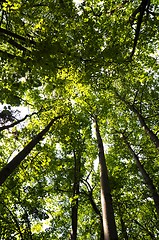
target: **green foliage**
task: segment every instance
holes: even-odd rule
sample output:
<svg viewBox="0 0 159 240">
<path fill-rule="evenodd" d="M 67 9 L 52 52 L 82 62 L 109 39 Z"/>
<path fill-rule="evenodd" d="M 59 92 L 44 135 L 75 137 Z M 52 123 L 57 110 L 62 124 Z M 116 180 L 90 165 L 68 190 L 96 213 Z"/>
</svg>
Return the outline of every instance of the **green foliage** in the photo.
<svg viewBox="0 0 159 240">
<path fill-rule="evenodd" d="M 71 232 L 71 208 L 76 205 L 78 200 L 78 224 L 77 235 L 79 240 L 100 239 L 101 231 L 100 175 L 97 162 L 98 154 L 94 125 L 94 117 L 98 117 L 102 138 L 104 143 L 106 160 L 108 169 L 119 239 L 140 239 L 159 239 L 159 222 L 151 192 L 148 188 L 132 156 L 122 138 L 124 134 L 152 180 L 158 192 L 159 170 L 158 150 L 145 130 L 141 125 L 138 115 L 132 110 L 132 106 L 140 113 L 149 129 L 159 138 L 158 101 L 159 97 L 158 76 L 158 24 L 159 7 L 157 1 L 151 2 L 144 14 L 134 55 L 130 58 L 133 47 L 140 11 L 135 14 L 142 1 L 108 1 L 90 0 L 82 1 L 78 4 L 72 0 L 42 1 L 37 0 L 31 1 L 18 0 L 14 1 L 0 1 L 0 82 L 1 96 L 0 127 L 11 125 L 7 128 L 0 132 L 1 145 L 0 152 L 0 163 L 1 169 L 56 116 L 64 115 L 64 117 L 55 122 L 45 137 L 36 146 L 10 177 L 6 181 L 0 189 L 0 230 L 0 240 L 5 239 L 19 240 L 26 239 L 30 240 L 43 239 L 69 239 Z M 74 194 L 73 189 L 75 182 L 75 153 L 80 161 L 80 169 L 78 178 L 79 188 L 79 194 Z M 22 117 L 22 107 L 27 107 L 27 113 L 36 113 L 18 124 L 11 126 Z"/>
</svg>

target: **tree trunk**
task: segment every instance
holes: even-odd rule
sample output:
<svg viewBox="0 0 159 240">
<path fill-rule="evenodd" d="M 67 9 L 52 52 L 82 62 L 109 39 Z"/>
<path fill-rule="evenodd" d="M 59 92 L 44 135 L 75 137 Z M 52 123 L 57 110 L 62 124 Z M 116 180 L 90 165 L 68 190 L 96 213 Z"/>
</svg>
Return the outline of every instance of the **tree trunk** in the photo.
<svg viewBox="0 0 159 240">
<path fill-rule="evenodd" d="M 24 159 L 31 151 L 35 146 L 38 142 L 39 143 L 41 139 L 42 141 L 43 136 L 47 133 L 52 125 L 55 121 L 64 116 L 58 116 L 51 120 L 49 124 L 37 135 L 35 137 L 29 144 L 25 146 L 23 150 L 16 155 L 6 166 L 4 166 L 0 172 L 0 187 L 5 181 L 13 172 Z"/>
<path fill-rule="evenodd" d="M 155 187 L 152 180 L 149 175 L 144 168 L 144 167 L 141 163 L 138 156 L 134 151 L 127 140 L 125 136 L 123 134 L 123 139 L 127 146 L 133 157 L 136 162 L 136 164 L 144 179 L 152 195 L 154 201 L 155 207 L 158 215 L 159 217 L 159 196 Z"/>
<path fill-rule="evenodd" d="M 103 240 L 104 238 L 103 222 L 102 214 L 101 213 L 93 197 L 93 190 L 90 185 L 87 181 L 84 181 L 86 186 L 88 190 L 88 193 L 85 192 L 86 196 L 88 197 L 94 211 L 99 217 L 100 221 L 100 240 Z"/>
<path fill-rule="evenodd" d="M 113 208 L 112 199 L 109 182 L 105 156 L 104 153 L 104 148 L 97 121 L 97 119 L 95 119 L 96 127 L 96 133 L 98 145 L 99 154 L 100 174 L 101 194 L 101 202 L 102 208 L 103 222 L 104 236 L 104 240 L 116 240 L 118 239 L 115 221 L 114 212 Z"/>
<path fill-rule="evenodd" d="M 104 240 L 104 234 L 103 223 L 103 219 L 101 213 L 96 204 L 93 198 L 92 191 L 92 189 L 88 194 L 89 199 L 93 209 L 94 209 L 95 213 L 99 216 L 100 220 L 100 240 Z"/>
<path fill-rule="evenodd" d="M 75 162 L 74 169 L 74 176 L 73 193 L 72 210 L 72 215 L 71 217 L 72 221 L 72 225 L 71 240 L 76 240 L 77 238 L 77 232 L 78 216 L 78 205 L 79 189 L 80 172 L 80 158 L 79 153 L 77 157 L 76 154 L 75 150 L 73 151 L 74 157 L 74 164 Z"/>
<path fill-rule="evenodd" d="M 131 104 L 127 101 L 121 96 L 119 94 L 115 88 L 114 91 L 118 98 L 122 101 L 128 106 L 130 110 L 134 112 L 137 116 L 141 125 L 144 129 L 145 131 L 149 136 L 151 140 L 154 144 L 159 151 L 159 140 L 157 136 L 148 126 L 145 121 L 145 119 L 142 115 L 137 109 L 138 108 L 133 107 L 135 106 Z"/>
<path fill-rule="evenodd" d="M 153 142 L 157 149 L 159 149 L 159 140 L 156 134 L 150 129 L 146 123 L 144 118 L 140 113 L 133 105 L 129 105 L 129 108 L 137 115 L 141 125 L 144 129 L 145 131 L 149 136 L 152 142 Z"/>
</svg>

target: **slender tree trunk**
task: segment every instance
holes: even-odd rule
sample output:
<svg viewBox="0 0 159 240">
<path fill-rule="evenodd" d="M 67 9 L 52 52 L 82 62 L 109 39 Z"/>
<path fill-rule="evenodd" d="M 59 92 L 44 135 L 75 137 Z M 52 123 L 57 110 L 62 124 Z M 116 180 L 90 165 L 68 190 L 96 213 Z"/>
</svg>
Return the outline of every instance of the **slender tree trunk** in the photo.
<svg viewBox="0 0 159 240">
<path fill-rule="evenodd" d="M 46 133 L 47 133 L 54 122 L 64 116 L 58 116 L 51 120 L 49 124 L 38 134 L 35 137 L 30 143 L 25 146 L 23 150 L 16 155 L 5 167 L 4 166 L 0 172 L 0 187 L 5 181 L 13 172 L 19 165 L 24 159 L 31 151 L 36 145 L 36 144 L 40 142 Z"/>
<path fill-rule="evenodd" d="M 123 136 L 124 142 L 125 142 L 134 159 L 136 162 L 136 164 L 144 179 L 152 195 L 154 201 L 155 207 L 158 215 L 159 217 L 159 196 L 155 187 L 152 180 L 149 175 L 144 168 L 144 167 L 141 163 L 138 156 L 134 151 L 124 135 Z"/>
<path fill-rule="evenodd" d="M 150 129 L 146 123 L 144 118 L 140 113 L 134 106 L 129 104 L 129 108 L 137 115 L 141 125 L 144 129 L 145 131 L 149 136 L 152 142 L 153 142 L 157 149 L 159 149 L 159 140 L 156 134 Z"/>
<path fill-rule="evenodd" d="M 104 240 L 104 234 L 103 223 L 103 219 L 101 213 L 98 208 L 93 198 L 92 193 L 93 192 L 90 192 L 89 197 L 91 204 L 96 214 L 99 216 L 100 220 L 100 240 Z"/>
<path fill-rule="evenodd" d="M 104 148 L 98 124 L 97 119 L 95 119 L 96 127 L 96 133 L 98 145 L 99 154 L 100 172 L 101 193 L 101 202 L 102 208 L 103 222 L 104 236 L 104 240 L 116 240 L 118 239 L 115 221 L 113 206 L 110 188 L 108 176 L 107 166 L 106 165 L 106 161 L 104 153 Z"/>
<path fill-rule="evenodd" d="M 73 190 L 73 194 L 72 211 L 72 215 L 71 217 L 72 221 L 72 225 L 71 240 L 76 240 L 77 238 L 77 233 L 78 217 L 78 203 L 79 191 L 80 171 L 80 158 L 81 158 L 78 153 L 77 156 L 75 151 L 75 150 L 73 151 L 74 157 L 74 164 L 75 162 L 74 169 L 74 179 Z"/>
<path fill-rule="evenodd" d="M 154 144 L 159 151 L 159 139 L 155 133 L 149 128 L 145 121 L 145 119 L 135 106 L 131 104 L 127 101 L 121 96 L 119 94 L 115 88 L 114 91 L 118 98 L 122 101 L 128 106 L 130 110 L 134 112 L 137 116 L 141 125 L 145 131 L 149 136 L 151 140 Z"/>
<path fill-rule="evenodd" d="M 97 206 L 97 205 L 94 200 L 93 197 L 92 190 L 90 190 L 88 194 L 89 199 L 93 209 L 98 216 L 99 216 L 100 220 L 100 240 L 104 240 L 104 236 L 103 221 L 102 214 L 101 213 Z"/>
<path fill-rule="evenodd" d="M 85 186 L 86 184 L 88 191 L 89 192 L 84 194 L 86 194 L 86 197 L 87 195 L 89 199 L 93 209 L 95 213 L 99 216 L 100 222 L 100 240 L 103 240 L 104 238 L 103 222 L 102 214 L 101 213 L 93 197 L 93 190 L 90 185 L 87 181 L 84 182 L 86 182 Z"/>
</svg>

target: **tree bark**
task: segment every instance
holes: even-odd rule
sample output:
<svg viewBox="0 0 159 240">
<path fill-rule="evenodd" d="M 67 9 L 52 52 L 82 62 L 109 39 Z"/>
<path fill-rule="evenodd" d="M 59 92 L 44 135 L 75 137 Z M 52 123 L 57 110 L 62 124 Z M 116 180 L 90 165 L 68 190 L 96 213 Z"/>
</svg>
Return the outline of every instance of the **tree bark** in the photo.
<svg viewBox="0 0 159 240">
<path fill-rule="evenodd" d="M 124 135 L 123 134 L 123 139 L 127 146 L 134 159 L 136 162 L 136 164 L 144 179 L 152 195 L 152 197 L 154 201 L 155 207 L 158 215 L 159 217 L 159 196 L 155 187 L 152 180 L 149 175 L 144 168 L 144 167 L 141 163 L 138 156 L 134 151 Z"/>
<path fill-rule="evenodd" d="M 97 119 L 95 119 L 96 129 L 96 133 L 98 145 L 99 154 L 100 174 L 101 194 L 101 202 L 102 208 L 103 222 L 104 236 L 104 240 L 116 240 L 118 239 L 115 221 L 113 206 L 112 199 L 109 182 L 108 176 L 108 172 L 106 164 L 106 159 L 105 159 L 103 142 L 101 137 L 99 128 L 98 124 Z"/>
<path fill-rule="evenodd" d="M 47 133 L 54 122 L 64 116 L 58 116 L 51 120 L 49 124 L 38 134 L 35 137 L 30 143 L 25 146 L 23 150 L 16 155 L 6 166 L 4 166 L 0 172 L 0 186 L 4 183 L 7 178 L 8 178 L 24 159 L 31 151 L 36 145 L 38 143 L 42 140 L 43 136 Z"/>
<path fill-rule="evenodd" d="M 159 140 L 156 134 L 150 129 L 146 123 L 144 118 L 141 114 L 133 105 L 129 105 L 129 108 L 137 115 L 141 125 L 144 129 L 145 131 L 149 136 L 151 140 L 154 144 L 159 151 Z"/>
<path fill-rule="evenodd" d="M 74 155 L 74 164 L 75 162 L 74 169 L 74 179 L 73 190 L 73 194 L 72 211 L 72 215 L 71 217 L 72 221 L 72 225 L 71 240 L 76 240 L 77 238 L 77 233 L 78 217 L 78 201 L 79 191 L 80 171 L 80 158 L 79 153 L 77 157 L 76 153 L 74 149 L 73 153 Z M 74 198 L 75 196 L 75 200 Z"/>
<path fill-rule="evenodd" d="M 149 136 L 151 140 L 154 144 L 159 151 L 159 139 L 155 133 L 149 128 L 145 121 L 145 119 L 142 115 L 136 107 L 135 109 L 135 106 L 131 104 L 127 101 L 121 96 L 119 94 L 115 88 L 114 91 L 118 98 L 124 102 L 129 108 L 132 111 L 136 114 L 139 120 L 140 124 L 143 128 L 145 131 Z"/>
</svg>

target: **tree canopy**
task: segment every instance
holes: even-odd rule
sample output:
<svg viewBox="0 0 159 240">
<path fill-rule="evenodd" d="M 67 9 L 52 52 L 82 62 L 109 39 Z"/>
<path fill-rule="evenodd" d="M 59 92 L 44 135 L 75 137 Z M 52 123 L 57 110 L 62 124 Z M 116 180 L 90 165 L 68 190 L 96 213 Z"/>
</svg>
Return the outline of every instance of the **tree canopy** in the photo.
<svg viewBox="0 0 159 240">
<path fill-rule="evenodd" d="M 0 87 L 1 91 L 0 100 L 0 136 L 1 140 L 0 157 L 0 239 L 23 240 L 50 239 L 90 240 L 140 239 L 149 240 L 159 238 L 159 87 L 158 81 L 159 73 L 159 6 L 158 1 L 142 0 L 131 1 L 127 0 L 107 1 L 91 0 L 76 1 L 70 0 L 31 0 L 0 0 Z"/>
</svg>

